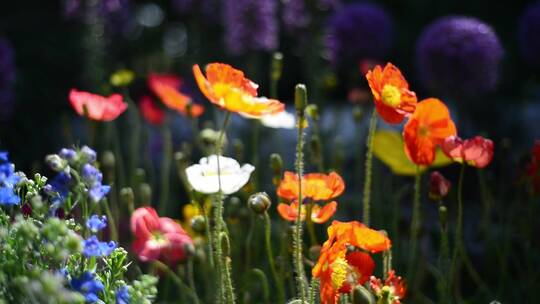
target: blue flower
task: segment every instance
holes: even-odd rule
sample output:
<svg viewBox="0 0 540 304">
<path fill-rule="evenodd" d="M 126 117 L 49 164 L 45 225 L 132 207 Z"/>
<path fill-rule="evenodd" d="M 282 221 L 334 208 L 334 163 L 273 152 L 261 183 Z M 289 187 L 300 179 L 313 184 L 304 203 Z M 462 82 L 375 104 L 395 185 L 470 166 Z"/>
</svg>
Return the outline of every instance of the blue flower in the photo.
<svg viewBox="0 0 540 304">
<path fill-rule="evenodd" d="M 81 158 L 84 163 L 93 163 L 96 161 L 97 157 L 96 153 L 94 150 L 87 146 L 83 146 L 80 151 L 80 156 Z"/>
<path fill-rule="evenodd" d="M 101 230 L 107 226 L 107 217 L 103 215 L 101 216 L 96 215 L 93 215 L 87 220 L 86 224 L 87 228 L 91 230 L 94 234 Z"/>
<path fill-rule="evenodd" d="M 102 185 L 102 181 L 103 177 L 102 173 L 96 168 L 92 165 L 88 164 L 85 164 L 82 169 L 82 177 L 83 181 L 89 189 L 89 196 L 92 201 L 96 203 L 103 199 L 103 197 L 107 195 L 110 190 L 110 186 Z"/>
<path fill-rule="evenodd" d="M 125 285 L 121 287 L 116 291 L 116 304 L 129 304 L 130 302 L 129 288 Z"/>
<path fill-rule="evenodd" d="M 0 205 L 18 205 L 20 202 L 20 198 L 15 192 L 14 188 L 20 180 L 20 176 L 15 173 L 15 168 L 13 163 L 9 163 L 8 154 L 7 152 L 0 152 Z"/>
<path fill-rule="evenodd" d="M 77 153 L 75 150 L 66 148 L 62 148 L 59 153 L 59 155 L 62 159 L 66 160 L 71 164 L 75 161 L 77 157 Z"/>
<path fill-rule="evenodd" d="M 71 279 L 70 284 L 72 289 L 79 292 L 84 295 L 87 303 L 96 303 L 99 299 L 98 294 L 104 290 L 104 284 L 97 279 L 96 279 L 94 274 L 89 272 L 84 272 L 80 277 Z"/>
<path fill-rule="evenodd" d="M 93 235 L 87 239 L 82 241 L 83 249 L 83 254 L 87 257 L 97 257 L 108 256 L 118 245 L 113 241 L 108 242 L 103 242 L 99 241 L 95 235 Z"/>
<path fill-rule="evenodd" d="M 71 177 L 68 173 L 64 172 L 60 172 L 44 187 L 44 191 L 47 195 L 51 197 L 53 205 L 60 206 L 65 200 L 69 194 L 69 185 L 71 181 Z"/>
<path fill-rule="evenodd" d="M 110 190 L 110 186 L 106 185 L 98 185 L 100 186 L 96 186 L 90 189 L 89 194 L 91 200 L 96 203 L 100 201 L 108 194 Z"/>
</svg>

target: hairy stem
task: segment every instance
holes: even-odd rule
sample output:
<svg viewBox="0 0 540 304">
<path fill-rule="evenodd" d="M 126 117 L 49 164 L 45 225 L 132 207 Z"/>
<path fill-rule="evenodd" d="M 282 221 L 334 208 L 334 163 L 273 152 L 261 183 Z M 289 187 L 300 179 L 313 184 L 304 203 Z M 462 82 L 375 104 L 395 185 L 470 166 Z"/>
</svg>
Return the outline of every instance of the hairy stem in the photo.
<svg viewBox="0 0 540 304">
<path fill-rule="evenodd" d="M 363 193 L 363 223 L 368 226 L 370 225 L 370 201 L 371 195 L 372 173 L 373 145 L 374 137 L 377 125 L 377 113 L 374 108 L 370 120 L 367 142 L 365 164 L 364 186 Z"/>
</svg>

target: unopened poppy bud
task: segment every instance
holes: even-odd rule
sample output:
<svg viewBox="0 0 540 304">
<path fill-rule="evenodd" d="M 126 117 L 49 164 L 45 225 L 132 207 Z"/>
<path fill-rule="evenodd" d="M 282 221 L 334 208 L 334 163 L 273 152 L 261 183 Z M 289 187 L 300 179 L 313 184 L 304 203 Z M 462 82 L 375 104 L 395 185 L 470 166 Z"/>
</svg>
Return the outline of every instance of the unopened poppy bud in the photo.
<svg viewBox="0 0 540 304">
<path fill-rule="evenodd" d="M 309 248 L 309 256 L 311 260 L 316 261 L 317 261 L 320 255 L 321 250 L 321 246 L 319 245 L 314 245 Z"/>
<path fill-rule="evenodd" d="M 56 172 L 60 172 L 64 170 L 68 164 L 68 162 L 60 157 L 59 155 L 55 154 L 50 154 L 52 155 L 47 155 L 45 159 L 46 164 L 54 171 Z"/>
<path fill-rule="evenodd" d="M 439 172 L 437 171 L 432 172 L 432 173 L 430 177 L 429 192 L 429 197 L 433 200 L 438 201 L 445 197 L 448 193 L 450 188 L 451 183 Z"/>
<path fill-rule="evenodd" d="M 204 216 L 200 215 L 195 215 L 191 220 L 190 225 L 193 230 L 194 231 L 201 234 L 205 232 L 206 230 L 206 224 Z"/>
<path fill-rule="evenodd" d="M 248 206 L 251 210 L 257 214 L 262 214 L 268 210 L 271 205 L 271 200 L 269 196 L 264 192 L 260 192 L 254 194 L 249 197 L 248 202 Z"/>
<path fill-rule="evenodd" d="M 283 161 L 280 155 L 276 153 L 274 153 L 270 155 L 270 164 L 274 174 L 277 175 L 281 175 L 281 173 L 283 166 Z"/>
<path fill-rule="evenodd" d="M 271 79 L 275 81 L 279 80 L 280 79 L 282 74 L 283 60 L 283 54 L 279 52 L 275 52 L 272 57 L 271 68 Z"/>
<path fill-rule="evenodd" d="M 116 161 L 114 153 L 111 151 L 108 150 L 103 152 L 102 161 L 103 169 L 108 171 L 110 170 L 114 170 L 116 163 Z"/>
<path fill-rule="evenodd" d="M 121 69 L 112 74 L 110 78 L 110 83 L 114 86 L 119 87 L 128 86 L 134 79 L 135 75 L 133 71 L 125 69 Z"/>
<path fill-rule="evenodd" d="M 316 121 L 320 119 L 319 114 L 318 108 L 316 104 L 308 104 L 306 108 L 306 114 L 311 118 Z"/>
<path fill-rule="evenodd" d="M 203 144 L 209 146 L 215 145 L 215 144 L 219 137 L 219 132 L 216 131 L 212 129 L 207 128 L 202 130 L 201 129 L 199 136 Z"/>
<path fill-rule="evenodd" d="M 352 303 L 355 304 L 374 304 L 375 300 L 371 292 L 364 287 L 360 285 L 357 285 L 352 291 Z"/>
<path fill-rule="evenodd" d="M 147 204 L 151 202 L 152 196 L 152 191 L 151 186 L 147 183 L 141 183 L 139 186 L 139 190 L 140 200 L 145 203 Z"/>
<path fill-rule="evenodd" d="M 443 205 L 442 204 L 439 208 L 438 212 L 439 214 L 439 219 L 442 227 L 446 227 L 447 223 L 447 208 Z"/>
<path fill-rule="evenodd" d="M 134 193 L 132 189 L 133 188 L 127 187 L 120 189 L 120 195 L 122 203 L 128 206 L 129 210 L 132 211 L 134 210 Z"/>
<path fill-rule="evenodd" d="M 145 180 L 146 178 L 146 173 L 144 169 L 142 168 L 137 168 L 135 171 L 135 177 L 137 181 L 141 182 Z"/>
<path fill-rule="evenodd" d="M 356 123 L 359 123 L 363 117 L 364 113 L 364 110 L 359 106 L 355 106 L 353 109 L 353 118 Z"/>
<path fill-rule="evenodd" d="M 297 116 L 302 117 L 304 117 L 304 112 L 306 107 L 308 103 L 307 98 L 307 90 L 305 85 L 303 84 L 297 84 L 295 88 L 295 107 L 297 114 Z"/>
</svg>

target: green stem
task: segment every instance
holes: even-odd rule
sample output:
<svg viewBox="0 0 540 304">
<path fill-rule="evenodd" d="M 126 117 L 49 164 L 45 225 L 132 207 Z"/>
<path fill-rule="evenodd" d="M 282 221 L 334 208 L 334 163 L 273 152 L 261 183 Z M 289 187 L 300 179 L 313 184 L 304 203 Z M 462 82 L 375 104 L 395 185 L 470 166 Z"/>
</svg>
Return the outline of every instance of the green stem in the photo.
<svg viewBox="0 0 540 304">
<path fill-rule="evenodd" d="M 312 278 L 311 282 L 309 298 L 309 303 L 312 304 L 316 304 L 316 300 L 318 292 L 317 292 L 319 288 L 319 279 L 315 278 Z"/>
<path fill-rule="evenodd" d="M 200 210 L 202 211 L 205 222 L 205 232 L 207 240 L 207 247 L 210 264 L 210 265 L 213 269 L 214 266 L 214 260 L 212 244 L 213 244 L 212 236 L 212 232 L 210 228 L 210 222 L 204 203 L 197 201 L 199 205 Z"/>
<path fill-rule="evenodd" d="M 250 224 L 246 238 L 245 257 L 245 266 L 247 271 L 250 267 L 251 263 L 251 258 L 253 246 L 252 247 L 253 240 L 254 230 L 255 232 L 256 219 L 254 215 L 250 217 Z"/>
<path fill-rule="evenodd" d="M 104 207 L 107 218 L 109 223 L 108 225 L 110 232 L 111 236 L 111 240 L 118 241 L 118 232 L 115 218 L 112 214 L 109 204 L 107 199 L 104 199 L 102 203 Z"/>
<path fill-rule="evenodd" d="M 419 231 L 420 230 L 421 212 L 421 173 L 419 167 L 417 167 L 417 172 L 415 176 L 413 206 L 411 226 L 410 251 L 409 258 L 408 281 L 414 282 L 416 270 L 417 254 L 418 249 L 417 247 Z"/>
<path fill-rule="evenodd" d="M 316 236 L 314 225 L 312 218 L 312 214 L 314 202 L 310 202 L 307 206 L 306 215 L 306 224 L 310 240 L 311 245 L 314 246 L 318 244 L 318 242 Z"/>
<path fill-rule="evenodd" d="M 373 145 L 374 137 L 377 125 L 377 112 L 374 108 L 370 120 L 367 142 L 367 147 L 365 163 L 365 174 L 363 196 L 363 223 L 368 226 L 370 225 L 370 198 L 371 194 L 372 174 Z"/>
<path fill-rule="evenodd" d="M 180 277 L 165 264 L 157 260 L 152 263 L 155 267 L 160 269 L 166 273 L 174 282 L 180 289 L 181 291 L 186 293 L 190 295 L 195 303 L 198 304 L 199 302 L 198 296 L 197 296 L 196 292 L 185 284 Z"/>
<path fill-rule="evenodd" d="M 441 303 L 450 303 L 450 292 L 449 285 L 450 287 L 449 268 L 449 249 L 448 232 L 447 228 L 446 219 L 443 219 L 441 214 L 439 210 L 440 230 L 441 237 L 440 242 L 440 253 L 439 260 L 440 278 L 439 289 L 440 295 L 439 295 Z M 444 207 L 441 200 L 439 203 L 439 208 Z"/>
<path fill-rule="evenodd" d="M 252 164 L 255 168 L 255 170 L 252 175 L 253 175 L 253 178 L 252 178 L 254 189 L 258 189 L 259 177 L 259 170 L 256 168 L 259 168 L 259 148 L 258 150 L 259 144 L 260 128 L 261 122 L 257 119 L 252 120 L 252 122 L 253 127 L 252 132 Z"/>
<path fill-rule="evenodd" d="M 264 303 L 269 304 L 270 302 L 270 296 L 268 280 L 264 272 L 261 270 L 257 268 L 253 268 L 251 271 L 252 274 L 258 277 L 260 283 L 261 283 L 264 302 Z M 277 303 L 285 303 L 285 299 L 282 299 L 284 300 Z"/>
<path fill-rule="evenodd" d="M 463 210 L 463 199 L 462 195 L 464 175 L 466 166 L 464 163 L 461 167 L 460 172 L 458 183 L 458 191 L 457 195 L 458 205 L 456 226 L 455 235 L 455 243 L 453 252 L 452 256 L 451 271 L 451 275 L 453 282 L 456 282 L 458 276 L 459 270 L 461 263 L 460 254 L 460 250 L 462 239 L 462 232 Z"/>
<path fill-rule="evenodd" d="M 172 139 L 172 135 L 170 130 L 168 126 L 168 122 L 164 122 L 162 131 L 163 143 L 162 153 L 161 168 L 161 184 L 161 188 L 159 208 L 159 213 L 164 214 L 167 209 L 167 205 L 169 198 L 170 167 L 171 167 L 173 148 Z"/>
<path fill-rule="evenodd" d="M 277 297 L 278 303 L 285 303 L 285 295 L 283 283 L 283 280 L 279 278 L 275 265 L 274 256 L 273 256 L 271 240 L 271 220 L 267 212 L 264 213 L 265 231 L 265 243 L 268 259 L 270 269 L 277 288 Z"/>
<path fill-rule="evenodd" d="M 302 126 L 305 118 L 302 111 L 298 116 L 299 120 L 298 123 L 298 135 L 296 167 L 298 178 L 298 202 L 297 217 L 295 221 L 294 246 L 293 250 L 294 252 L 294 263 L 296 275 L 298 293 L 302 304 L 306 302 L 306 286 L 304 266 L 302 260 L 302 230 L 301 211 L 303 199 L 302 194 L 302 187 L 303 163 L 303 146 L 304 142 Z"/>
</svg>

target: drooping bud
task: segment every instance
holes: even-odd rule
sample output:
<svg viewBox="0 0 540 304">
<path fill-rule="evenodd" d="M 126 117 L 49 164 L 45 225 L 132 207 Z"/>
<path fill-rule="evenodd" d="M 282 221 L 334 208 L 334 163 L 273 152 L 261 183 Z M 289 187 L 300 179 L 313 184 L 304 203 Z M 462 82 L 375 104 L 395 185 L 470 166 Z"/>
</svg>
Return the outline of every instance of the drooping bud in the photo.
<svg viewBox="0 0 540 304">
<path fill-rule="evenodd" d="M 429 187 L 429 196 L 432 200 L 439 201 L 447 195 L 449 191 L 451 184 L 439 171 L 435 171 L 431 173 Z"/>
<path fill-rule="evenodd" d="M 191 220 L 190 225 L 193 230 L 194 231 L 201 234 L 205 232 L 206 230 L 206 224 L 204 216 L 200 215 L 195 215 Z"/>
<path fill-rule="evenodd" d="M 257 214 L 262 214 L 268 210 L 271 205 L 271 200 L 269 196 L 264 192 L 259 192 L 250 196 L 248 200 L 248 206 L 251 210 Z"/>
<path fill-rule="evenodd" d="M 360 285 L 358 285 L 351 291 L 352 297 L 352 303 L 355 304 L 375 304 L 375 300 L 371 292 L 364 287 Z"/>
</svg>

